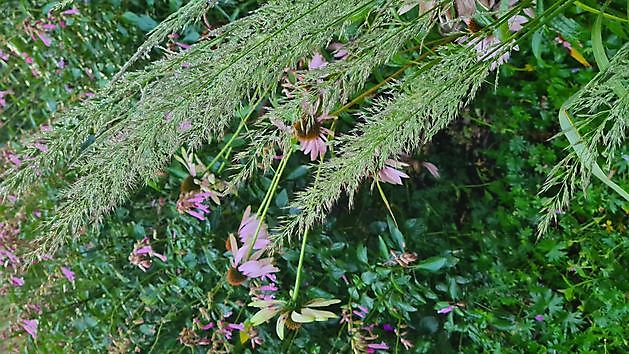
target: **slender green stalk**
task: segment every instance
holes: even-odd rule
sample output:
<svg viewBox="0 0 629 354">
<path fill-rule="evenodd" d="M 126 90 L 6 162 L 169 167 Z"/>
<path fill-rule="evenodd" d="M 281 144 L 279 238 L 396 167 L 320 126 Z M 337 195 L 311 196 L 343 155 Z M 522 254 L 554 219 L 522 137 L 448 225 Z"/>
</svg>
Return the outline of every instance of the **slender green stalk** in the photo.
<svg viewBox="0 0 629 354">
<path fill-rule="evenodd" d="M 307 242 L 308 237 L 309 229 L 306 229 L 303 236 L 302 241 L 300 253 L 300 257 L 298 263 L 297 273 L 295 281 L 294 290 L 292 294 L 292 300 L 294 304 L 297 301 L 299 293 L 300 288 L 303 263 L 305 256 L 305 250 Z"/>
<path fill-rule="evenodd" d="M 261 214 L 259 209 L 257 213 L 258 224 L 254 236 L 251 240 L 248 251 L 247 258 L 252 254 L 253 248 L 257 239 L 267 213 L 273 196 L 279 184 L 279 181 L 283 173 L 292 152 L 293 148 L 291 147 L 286 153 L 283 157 L 281 161 L 277 171 L 275 174 L 272 184 L 267 192 L 264 200 L 260 207 L 262 210 Z"/>
<path fill-rule="evenodd" d="M 257 107 L 261 102 L 264 99 L 265 95 L 261 95 L 259 99 L 252 105 L 249 111 L 246 115 L 241 121 L 237 129 L 232 135 L 230 139 L 214 158 L 207 166 L 203 173 L 204 173 L 211 169 L 221 156 L 230 148 L 232 144 L 238 136 L 240 132 L 245 126 L 247 121 L 255 111 Z"/>
</svg>

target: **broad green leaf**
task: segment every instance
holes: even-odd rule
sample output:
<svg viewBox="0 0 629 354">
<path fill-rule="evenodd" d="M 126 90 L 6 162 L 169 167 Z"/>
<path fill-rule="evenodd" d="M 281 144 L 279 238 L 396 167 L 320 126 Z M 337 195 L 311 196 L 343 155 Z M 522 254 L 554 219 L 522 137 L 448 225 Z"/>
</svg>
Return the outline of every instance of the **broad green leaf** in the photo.
<svg viewBox="0 0 629 354">
<path fill-rule="evenodd" d="M 601 35 L 602 27 L 602 15 L 599 15 L 596 20 L 592 32 L 592 47 L 594 56 L 598 67 L 600 71 L 604 71 L 608 67 L 610 63 L 605 51 L 605 49 L 602 40 L 602 33 Z"/>
<path fill-rule="evenodd" d="M 445 266 L 447 262 L 447 257 L 436 256 L 427 259 L 419 263 L 415 268 L 417 268 L 425 270 L 432 272 L 436 272 Z"/>
</svg>

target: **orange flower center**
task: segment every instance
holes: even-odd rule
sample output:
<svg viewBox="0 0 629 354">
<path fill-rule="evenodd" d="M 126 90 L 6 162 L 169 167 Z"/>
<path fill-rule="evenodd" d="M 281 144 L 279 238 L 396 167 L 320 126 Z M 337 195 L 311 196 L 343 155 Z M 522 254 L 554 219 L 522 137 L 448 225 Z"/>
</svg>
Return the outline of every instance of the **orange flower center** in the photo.
<svg viewBox="0 0 629 354">
<path fill-rule="evenodd" d="M 238 286 L 242 284 L 248 278 L 236 269 L 232 267 L 231 266 L 228 270 L 227 275 L 227 281 L 230 285 L 234 286 Z"/>
<path fill-rule="evenodd" d="M 302 119 L 294 123 L 293 126 L 295 130 L 296 137 L 301 141 L 308 141 L 316 139 L 320 137 L 321 129 L 321 124 L 317 120 L 309 121 L 306 117 L 302 117 Z"/>
</svg>

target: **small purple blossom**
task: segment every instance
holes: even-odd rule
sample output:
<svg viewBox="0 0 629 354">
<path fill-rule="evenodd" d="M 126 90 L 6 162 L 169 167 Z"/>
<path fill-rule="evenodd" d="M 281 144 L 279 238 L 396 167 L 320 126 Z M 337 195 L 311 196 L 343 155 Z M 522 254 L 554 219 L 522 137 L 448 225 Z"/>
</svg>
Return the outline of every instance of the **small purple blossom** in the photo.
<svg viewBox="0 0 629 354">
<path fill-rule="evenodd" d="M 376 343 L 368 344 L 367 346 L 368 350 L 367 351 L 368 353 L 372 353 L 376 350 L 388 350 L 389 348 L 389 346 L 384 342 L 380 342 L 382 343 Z"/>
<path fill-rule="evenodd" d="M 454 308 L 455 307 L 451 305 L 444 308 L 438 310 L 437 313 L 440 314 L 446 314 L 451 312 Z"/>
<path fill-rule="evenodd" d="M 185 131 L 189 130 L 192 126 L 191 122 L 187 120 L 183 121 L 179 124 L 178 129 L 180 131 Z"/>
<path fill-rule="evenodd" d="M 68 281 L 73 282 L 75 281 L 75 273 L 68 268 L 66 267 L 61 267 L 61 273 L 65 276 Z"/>
<path fill-rule="evenodd" d="M 543 315 L 539 314 L 537 315 L 533 318 L 537 321 L 544 321 L 545 317 Z"/>
<path fill-rule="evenodd" d="M 389 324 L 385 324 L 382 326 L 384 331 L 389 332 L 394 332 L 394 327 Z"/>
<path fill-rule="evenodd" d="M 52 41 L 46 34 L 42 33 L 38 33 L 37 35 L 42 42 L 43 42 L 45 46 L 50 47 L 50 46 L 52 43 Z"/>
<path fill-rule="evenodd" d="M 311 70 L 319 69 L 325 67 L 328 63 L 324 57 L 320 54 L 319 53 L 315 53 L 310 61 L 308 65 L 308 69 Z"/>
<path fill-rule="evenodd" d="M 62 15 L 67 15 L 65 16 L 72 15 L 76 15 L 80 14 L 79 10 L 76 8 L 71 8 L 71 9 L 61 12 Z"/>
<path fill-rule="evenodd" d="M 31 335 L 33 339 L 37 339 L 38 320 L 23 320 L 22 323 L 23 323 L 22 327 L 27 333 Z"/>
<path fill-rule="evenodd" d="M 388 159 L 385 161 L 385 165 L 378 173 L 378 177 L 380 181 L 396 185 L 403 185 L 402 178 L 410 178 L 407 174 L 397 169 L 408 166 L 408 164 L 404 163 L 392 159 Z"/>
<path fill-rule="evenodd" d="M 11 283 L 13 286 L 20 287 L 24 285 L 25 283 L 23 278 L 21 277 L 12 277 L 11 279 Z"/>
</svg>

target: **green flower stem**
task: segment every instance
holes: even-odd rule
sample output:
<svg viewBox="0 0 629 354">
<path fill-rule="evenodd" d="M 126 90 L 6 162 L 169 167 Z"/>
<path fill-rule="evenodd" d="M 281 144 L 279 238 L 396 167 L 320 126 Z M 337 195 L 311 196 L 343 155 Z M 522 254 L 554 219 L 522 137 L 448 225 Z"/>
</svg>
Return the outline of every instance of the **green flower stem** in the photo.
<svg viewBox="0 0 629 354">
<path fill-rule="evenodd" d="M 240 132 L 245 126 L 247 121 L 255 111 L 256 108 L 261 102 L 264 98 L 266 93 L 265 94 L 260 96 L 260 97 L 251 107 L 249 111 L 246 115 L 241 121 L 237 129 L 223 148 L 219 152 L 214 158 L 207 166 L 203 173 L 203 174 L 211 169 L 222 155 L 229 149 L 230 149 L 232 144 L 238 136 Z"/>
<path fill-rule="evenodd" d="M 258 224 L 254 236 L 250 242 L 247 257 L 248 259 L 250 257 L 262 226 L 270 205 L 272 198 L 279 183 L 280 178 L 283 173 L 291 154 L 293 150 L 292 146 L 285 154 L 280 162 L 271 185 L 265 196 L 265 197 L 256 215 L 258 219 Z M 262 209 L 262 212 L 259 211 Z"/>
<path fill-rule="evenodd" d="M 305 256 L 305 251 L 309 230 L 310 229 L 306 229 L 303 236 L 302 241 L 300 253 L 300 257 L 298 263 L 297 273 L 295 281 L 294 290 L 292 294 L 292 300 L 294 304 L 298 297 L 300 288 L 303 263 Z"/>
</svg>

